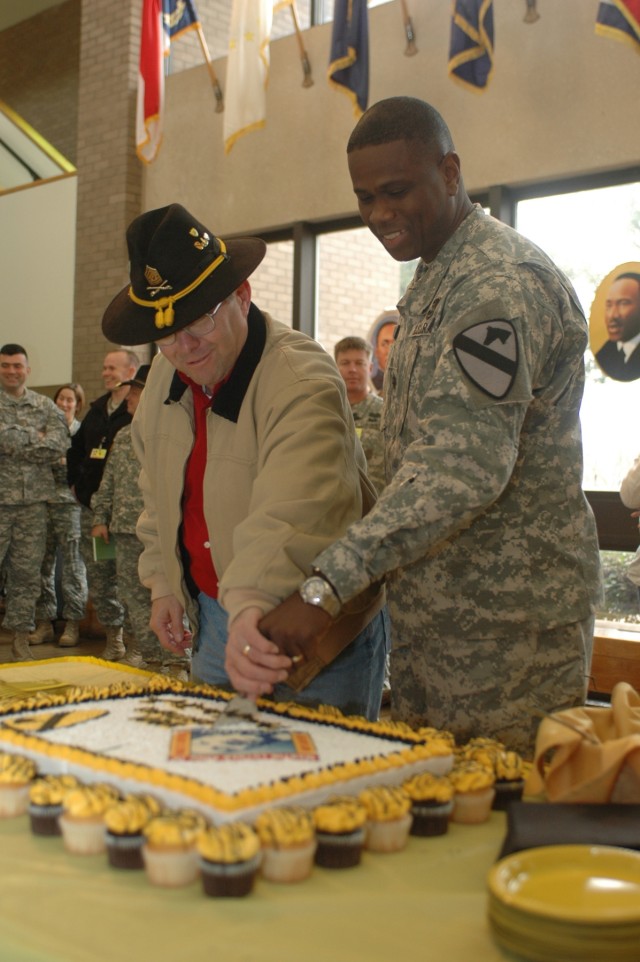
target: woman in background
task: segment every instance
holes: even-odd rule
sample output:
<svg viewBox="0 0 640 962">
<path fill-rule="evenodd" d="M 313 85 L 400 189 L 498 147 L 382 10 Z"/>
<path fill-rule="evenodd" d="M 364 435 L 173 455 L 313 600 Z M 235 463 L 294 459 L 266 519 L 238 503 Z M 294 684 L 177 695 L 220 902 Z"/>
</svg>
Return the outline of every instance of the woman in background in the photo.
<svg viewBox="0 0 640 962">
<path fill-rule="evenodd" d="M 48 525 L 47 546 L 41 572 L 41 593 L 36 608 L 36 627 L 30 636 L 30 645 L 54 641 L 53 621 L 58 615 L 58 602 L 56 590 L 56 566 L 59 561 L 61 568 L 60 584 L 62 600 L 62 616 L 65 622 L 65 627 L 59 641 L 61 647 L 77 646 L 79 638 L 79 623 L 85 618 L 88 591 L 85 565 L 80 552 L 80 518 L 81 508 L 68 487 L 65 456 L 53 469 L 56 486 L 56 499 L 48 503 Z M 80 425 L 79 417 L 85 402 L 84 392 L 80 384 L 70 383 L 59 387 L 54 396 L 54 402 L 63 413 L 71 436 L 75 434 Z"/>
</svg>

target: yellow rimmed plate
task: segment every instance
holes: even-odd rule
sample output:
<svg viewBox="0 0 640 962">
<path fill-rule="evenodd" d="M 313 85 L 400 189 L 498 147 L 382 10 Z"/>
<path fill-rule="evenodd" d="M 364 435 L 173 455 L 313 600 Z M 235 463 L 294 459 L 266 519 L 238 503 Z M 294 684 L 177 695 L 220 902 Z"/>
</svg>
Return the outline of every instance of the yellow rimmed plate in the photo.
<svg viewBox="0 0 640 962">
<path fill-rule="evenodd" d="M 640 922 L 640 852 L 607 846 L 561 845 L 528 849 L 506 857 L 493 866 L 487 877 L 488 888 L 494 898 L 518 911 L 585 925 L 610 925 Z"/>
</svg>

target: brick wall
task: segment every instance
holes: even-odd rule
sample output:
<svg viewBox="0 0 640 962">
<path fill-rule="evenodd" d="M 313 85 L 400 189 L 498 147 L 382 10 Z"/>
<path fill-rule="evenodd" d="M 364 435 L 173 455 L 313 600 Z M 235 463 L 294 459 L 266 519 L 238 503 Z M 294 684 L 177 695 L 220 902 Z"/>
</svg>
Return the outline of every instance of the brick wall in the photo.
<svg viewBox="0 0 640 962">
<path fill-rule="evenodd" d="M 77 164 L 78 78 L 81 0 L 68 0 L 0 32 L 0 98 L 15 111 L 72 163 Z"/>
<path fill-rule="evenodd" d="M 374 321 L 383 310 L 396 305 L 401 293 L 401 265 L 393 260 L 366 227 L 323 235 L 319 240 L 317 338 L 328 351 L 332 352 L 334 344 L 347 335 L 357 335 L 367 338 Z"/>
<path fill-rule="evenodd" d="M 118 4 L 118 17 L 114 16 L 113 0 L 82 0 L 78 117 L 80 135 L 78 139 L 78 181 L 73 376 L 82 383 L 90 400 L 104 392 L 100 374 L 105 353 L 113 347 L 101 335 L 100 322 L 105 308 L 115 294 L 128 281 L 128 258 L 125 241 L 126 227 L 141 210 L 142 167 L 135 154 L 134 134 L 141 4 L 131 0 Z"/>
</svg>

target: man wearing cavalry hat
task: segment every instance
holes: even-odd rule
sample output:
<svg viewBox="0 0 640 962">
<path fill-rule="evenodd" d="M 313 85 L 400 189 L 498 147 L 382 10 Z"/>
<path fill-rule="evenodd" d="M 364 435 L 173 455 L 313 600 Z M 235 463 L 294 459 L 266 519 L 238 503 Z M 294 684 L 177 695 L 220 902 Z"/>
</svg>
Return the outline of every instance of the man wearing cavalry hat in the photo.
<svg viewBox="0 0 640 962">
<path fill-rule="evenodd" d="M 194 630 L 192 672 L 194 679 L 228 686 L 227 668 L 241 660 L 251 676 L 256 645 L 265 648 L 257 623 L 305 579 L 302 590 L 306 603 L 331 609 L 334 600 L 321 591 L 310 561 L 370 508 L 375 499 L 341 378 L 330 356 L 312 339 L 274 320 L 253 303 L 248 278 L 265 256 L 266 246 L 258 237 L 222 241 L 180 205 L 174 205 L 140 215 L 127 229 L 131 283 L 116 296 L 104 314 L 103 330 L 109 341 L 131 345 L 154 341 L 161 353 L 155 358 L 132 427 L 132 439 L 142 467 L 140 481 L 146 507 L 136 529 L 144 545 L 139 575 L 152 594 L 152 626 L 165 648 L 178 652 L 192 644 L 183 616 Z M 277 682 L 261 688 L 280 699 L 327 703 L 374 719 L 379 710 L 388 635 L 383 592 L 376 586 L 354 600 L 332 626 L 323 646 L 324 660 L 299 666 L 276 650 L 258 652 L 259 661 L 275 670 Z"/>
</svg>

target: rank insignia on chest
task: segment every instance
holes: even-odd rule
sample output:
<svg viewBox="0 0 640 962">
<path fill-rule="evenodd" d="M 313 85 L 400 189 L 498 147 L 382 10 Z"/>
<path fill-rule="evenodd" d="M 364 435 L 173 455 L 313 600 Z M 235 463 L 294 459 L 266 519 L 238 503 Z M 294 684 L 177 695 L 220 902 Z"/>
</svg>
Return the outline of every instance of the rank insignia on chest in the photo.
<svg viewBox="0 0 640 962">
<path fill-rule="evenodd" d="M 457 361 L 463 372 L 473 384 L 486 394 L 497 399 L 505 397 L 514 382 L 518 367 L 518 345 L 514 327 L 511 321 L 498 319 L 475 324 L 457 334 L 453 341 L 453 347 Z"/>
</svg>

